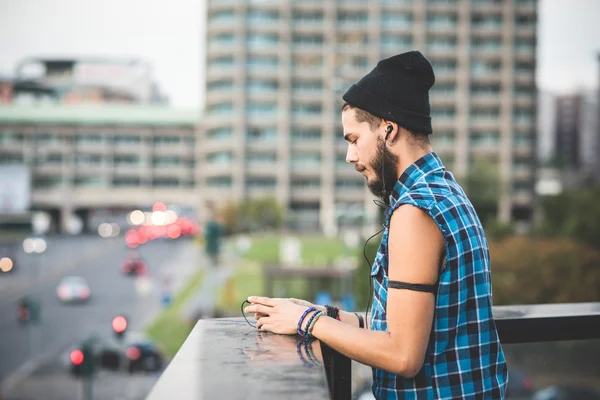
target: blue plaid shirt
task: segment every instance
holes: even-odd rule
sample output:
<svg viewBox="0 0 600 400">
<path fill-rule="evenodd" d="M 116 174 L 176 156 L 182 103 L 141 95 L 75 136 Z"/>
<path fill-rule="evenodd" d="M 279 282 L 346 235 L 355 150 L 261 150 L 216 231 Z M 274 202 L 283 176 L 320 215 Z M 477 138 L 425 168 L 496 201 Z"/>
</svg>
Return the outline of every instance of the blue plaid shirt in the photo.
<svg viewBox="0 0 600 400">
<path fill-rule="evenodd" d="M 409 379 L 377 368 L 373 368 L 373 392 L 377 399 L 503 399 L 508 378 L 505 359 L 492 314 L 492 292 L 488 244 L 481 224 L 475 210 L 462 189 L 444 166 L 436 153 L 431 152 L 419 159 L 406 170 L 398 180 L 390 197 L 390 206 L 385 214 L 385 225 L 381 242 L 371 272 L 374 283 L 374 299 L 371 311 L 371 329 L 381 331 L 388 330 L 386 312 L 388 288 L 388 246 L 389 224 L 393 211 L 403 204 L 408 204 L 421 208 L 431 216 L 442 232 L 446 246 L 446 260 L 440 271 L 432 330 L 423 367 L 414 378 Z"/>
</svg>

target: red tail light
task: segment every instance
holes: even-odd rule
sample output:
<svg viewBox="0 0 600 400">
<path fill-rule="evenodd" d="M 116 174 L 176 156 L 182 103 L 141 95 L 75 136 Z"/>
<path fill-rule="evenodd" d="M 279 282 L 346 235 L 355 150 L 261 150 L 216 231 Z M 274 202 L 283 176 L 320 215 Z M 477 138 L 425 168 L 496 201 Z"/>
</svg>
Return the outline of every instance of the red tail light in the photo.
<svg viewBox="0 0 600 400">
<path fill-rule="evenodd" d="M 130 346 L 126 351 L 126 356 L 131 360 L 135 360 L 139 359 L 141 355 L 141 351 L 136 347 L 134 346 Z"/>
<path fill-rule="evenodd" d="M 82 351 L 78 349 L 74 350 L 70 353 L 70 359 L 73 364 L 77 366 L 82 364 L 84 360 L 84 356 Z"/>
</svg>

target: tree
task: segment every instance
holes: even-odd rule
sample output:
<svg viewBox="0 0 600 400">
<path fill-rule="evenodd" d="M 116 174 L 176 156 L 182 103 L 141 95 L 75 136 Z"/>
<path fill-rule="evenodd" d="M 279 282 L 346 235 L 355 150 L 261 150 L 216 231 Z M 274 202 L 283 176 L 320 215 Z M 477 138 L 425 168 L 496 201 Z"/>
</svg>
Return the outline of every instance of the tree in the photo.
<svg viewBox="0 0 600 400">
<path fill-rule="evenodd" d="M 220 208 L 219 213 L 229 233 L 237 233 L 277 229 L 281 227 L 284 217 L 283 209 L 279 203 L 275 198 L 267 197 L 256 199 L 250 199 L 237 203 L 229 202 Z"/>
<path fill-rule="evenodd" d="M 479 158 L 475 158 L 472 165 L 464 179 L 460 179 L 459 182 L 466 192 L 478 215 L 484 226 L 494 222 L 497 218 L 498 199 L 500 194 L 500 181 L 499 179 L 497 165 L 489 161 Z"/>
</svg>

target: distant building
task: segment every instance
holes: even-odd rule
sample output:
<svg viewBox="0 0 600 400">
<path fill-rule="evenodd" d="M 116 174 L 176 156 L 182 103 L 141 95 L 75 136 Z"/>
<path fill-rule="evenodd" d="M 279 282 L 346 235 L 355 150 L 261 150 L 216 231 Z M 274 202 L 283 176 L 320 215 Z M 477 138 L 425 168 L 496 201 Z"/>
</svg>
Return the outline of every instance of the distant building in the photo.
<svg viewBox="0 0 600 400">
<path fill-rule="evenodd" d="M 0 105 L 8 104 L 12 101 L 13 93 L 13 82 L 11 78 L 5 77 L 0 77 Z"/>
<path fill-rule="evenodd" d="M 124 103 L 141 104 L 165 104 L 168 100 L 160 95 L 153 77 L 151 65 L 141 60 L 132 59 L 89 58 L 80 58 L 49 59 L 41 58 L 28 58 L 23 60 L 17 65 L 15 73 L 13 101 L 20 104 L 59 103 L 78 104 Z"/>
<path fill-rule="evenodd" d="M 273 194 L 280 200 L 287 214 L 311 229 L 335 230 L 336 215 L 363 215 L 373 222 L 378 210 L 362 178 L 345 160 L 347 146 L 342 138 L 340 117 L 341 97 L 345 90 L 373 68 L 380 59 L 413 49 L 421 49 L 433 65 L 437 79 L 431 93 L 434 147 L 448 167 L 460 178 L 464 178 L 480 158 L 490 163 L 498 173 L 502 189 L 498 201 L 498 214 L 501 221 L 528 221 L 531 217 L 534 199 L 536 89 L 535 85 L 537 5 L 535 0 L 479 0 L 467 1 L 429 0 L 317 1 L 311 0 L 263 1 L 208 0 L 207 6 L 206 115 L 201 132 L 203 169 L 199 179 L 207 197 L 213 200 L 224 198 L 242 199 Z"/>
<path fill-rule="evenodd" d="M 196 178 L 199 167 L 196 162 L 198 112 L 156 106 L 124 105 L 85 106 L 45 105 L 41 106 L 8 105 L 0 107 L 0 165 L 26 165 L 31 172 L 31 209 L 47 211 L 52 215 L 55 226 L 64 229 L 66 221 L 74 214 L 88 222 L 90 213 L 110 209 L 131 210 L 150 206 L 158 201 L 195 207 L 199 200 L 196 191 Z"/>
</svg>

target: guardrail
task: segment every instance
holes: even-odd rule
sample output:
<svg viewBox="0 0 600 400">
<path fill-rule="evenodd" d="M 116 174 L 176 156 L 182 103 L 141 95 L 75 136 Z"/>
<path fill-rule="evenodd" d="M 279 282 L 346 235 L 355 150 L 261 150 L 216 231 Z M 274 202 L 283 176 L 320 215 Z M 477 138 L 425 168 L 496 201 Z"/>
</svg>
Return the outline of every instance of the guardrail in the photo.
<svg viewBox="0 0 600 400">
<path fill-rule="evenodd" d="M 261 332 L 247 325 L 242 318 L 200 320 L 149 395 L 148 400 L 212 398 L 235 399 L 277 399 L 281 398 L 308 399 L 352 399 L 351 360 L 322 343 L 315 341 L 307 348 L 302 339 Z M 600 339 L 600 303 L 500 306 L 494 307 L 494 315 L 502 343 L 509 344 Z"/>
</svg>

